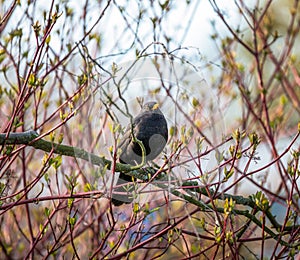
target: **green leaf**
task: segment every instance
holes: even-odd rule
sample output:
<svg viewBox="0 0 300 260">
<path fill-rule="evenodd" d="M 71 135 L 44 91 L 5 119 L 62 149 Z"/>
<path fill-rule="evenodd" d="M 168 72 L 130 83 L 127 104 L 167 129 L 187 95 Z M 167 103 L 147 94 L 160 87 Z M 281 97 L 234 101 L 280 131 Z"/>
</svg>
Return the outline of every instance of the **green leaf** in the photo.
<svg viewBox="0 0 300 260">
<path fill-rule="evenodd" d="M 232 178 L 232 176 L 234 173 L 234 168 L 232 168 L 229 170 L 228 171 L 226 167 L 224 167 L 224 171 L 225 179 L 223 180 L 224 182 L 228 181 L 231 176 Z"/>
<path fill-rule="evenodd" d="M 87 192 L 92 191 L 92 185 L 90 183 L 86 183 L 84 186 L 84 192 Z"/>
<path fill-rule="evenodd" d="M 28 80 L 28 84 L 31 86 L 35 86 L 36 80 L 35 75 L 32 73 L 31 73 Z"/>
<path fill-rule="evenodd" d="M 171 137 L 177 135 L 178 131 L 177 127 L 175 126 L 171 126 L 169 132 Z"/>
<path fill-rule="evenodd" d="M 44 212 L 47 217 L 49 217 L 51 212 L 50 213 L 50 209 L 47 207 L 45 207 Z"/>
<path fill-rule="evenodd" d="M 196 109 L 199 105 L 201 103 L 197 100 L 199 99 L 196 99 L 194 96 L 192 100 L 192 104 Z"/>
<path fill-rule="evenodd" d="M 139 204 L 138 203 L 134 203 L 133 207 L 133 211 L 135 214 L 139 212 Z"/>
<path fill-rule="evenodd" d="M 69 208 L 73 205 L 74 199 L 75 198 L 69 198 L 68 200 L 68 204 L 67 202 Z"/>
<path fill-rule="evenodd" d="M 74 226 L 76 223 L 76 219 L 77 221 L 76 217 L 70 217 L 69 215 L 68 220 L 71 226 Z"/>
</svg>

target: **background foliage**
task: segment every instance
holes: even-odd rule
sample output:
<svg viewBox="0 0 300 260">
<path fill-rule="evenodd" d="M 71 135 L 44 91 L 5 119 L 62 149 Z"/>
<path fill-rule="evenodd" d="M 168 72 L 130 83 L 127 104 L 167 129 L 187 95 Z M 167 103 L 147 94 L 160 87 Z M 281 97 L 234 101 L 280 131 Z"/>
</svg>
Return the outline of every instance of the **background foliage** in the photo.
<svg viewBox="0 0 300 260">
<path fill-rule="evenodd" d="M 118 259 L 122 257 L 138 259 L 168 259 L 172 257 L 183 259 L 218 259 L 228 257 L 233 259 L 294 258 L 299 251 L 299 114 L 300 102 L 299 49 L 299 1 L 227 1 L 227 7 L 220 1 L 137 1 L 53 1 L 46 3 L 35 1 L 2 1 L 0 21 L 0 142 L 0 259 L 41 258 L 71 258 Z M 167 145 L 157 162 L 137 171 L 130 171 L 130 167 L 118 164 L 118 141 L 131 117 L 139 112 L 139 102 L 153 99 L 159 102 L 169 124 L 170 137 Z M 114 188 L 114 181 L 121 170 L 140 179 L 135 185 L 135 203 L 114 208 L 109 199 Z M 208 10 L 202 9 L 204 5 L 215 13 L 211 21 L 209 51 L 186 44 L 189 36 L 201 42 L 202 23 L 194 23 Z"/>
</svg>

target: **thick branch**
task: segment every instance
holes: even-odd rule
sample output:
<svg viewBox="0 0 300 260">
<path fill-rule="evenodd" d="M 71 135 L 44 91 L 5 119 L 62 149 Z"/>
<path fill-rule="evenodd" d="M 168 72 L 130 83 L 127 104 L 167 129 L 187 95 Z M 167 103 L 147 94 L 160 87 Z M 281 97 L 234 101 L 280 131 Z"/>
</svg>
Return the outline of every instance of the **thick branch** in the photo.
<svg viewBox="0 0 300 260">
<path fill-rule="evenodd" d="M 42 140 L 36 131 L 30 130 L 30 131 L 15 133 L 6 133 L 0 134 L 0 145 L 27 145 L 46 152 L 52 152 L 56 154 L 78 158 L 88 161 L 95 165 L 107 166 L 109 170 L 111 166 L 111 162 L 103 157 L 100 157 L 88 152 L 83 149 L 81 149 L 71 146 L 56 143 Z M 127 172 L 131 170 L 131 166 L 121 164 L 117 164 L 116 171 L 120 171 Z"/>
</svg>

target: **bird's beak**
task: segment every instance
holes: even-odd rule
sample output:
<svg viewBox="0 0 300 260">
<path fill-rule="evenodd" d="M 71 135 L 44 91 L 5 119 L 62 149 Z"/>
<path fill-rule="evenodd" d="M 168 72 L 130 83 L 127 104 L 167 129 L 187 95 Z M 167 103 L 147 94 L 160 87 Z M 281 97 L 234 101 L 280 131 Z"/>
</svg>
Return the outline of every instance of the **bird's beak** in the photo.
<svg viewBox="0 0 300 260">
<path fill-rule="evenodd" d="M 159 108 L 159 104 L 156 103 L 152 108 L 152 110 L 157 110 Z"/>
</svg>

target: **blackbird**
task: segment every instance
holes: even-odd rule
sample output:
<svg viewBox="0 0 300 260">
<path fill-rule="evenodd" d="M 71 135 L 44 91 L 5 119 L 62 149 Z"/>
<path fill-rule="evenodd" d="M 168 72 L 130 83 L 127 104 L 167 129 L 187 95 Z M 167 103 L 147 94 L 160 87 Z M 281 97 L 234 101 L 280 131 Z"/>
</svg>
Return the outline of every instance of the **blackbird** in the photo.
<svg viewBox="0 0 300 260">
<path fill-rule="evenodd" d="M 135 138 L 142 142 L 145 149 L 145 157 L 144 163 L 155 159 L 163 150 L 168 140 L 168 129 L 167 122 L 163 114 L 160 110 L 157 102 L 148 102 L 142 106 L 140 113 L 133 119 L 133 125 L 127 127 L 118 147 L 121 151 L 119 159 L 120 163 L 133 165 L 137 165 L 141 164 L 143 160 L 141 145 L 133 140 L 132 133 Z M 132 198 L 126 195 L 122 195 L 114 194 L 112 199 L 113 205 L 118 206 L 125 203 L 128 204 L 132 202 Z M 134 180 L 132 177 L 121 172 L 117 184 L 118 185 L 130 182 Z M 125 192 L 124 188 L 121 188 L 115 190 Z M 132 187 L 126 191 L 132 191 Z"/>
</svg>

